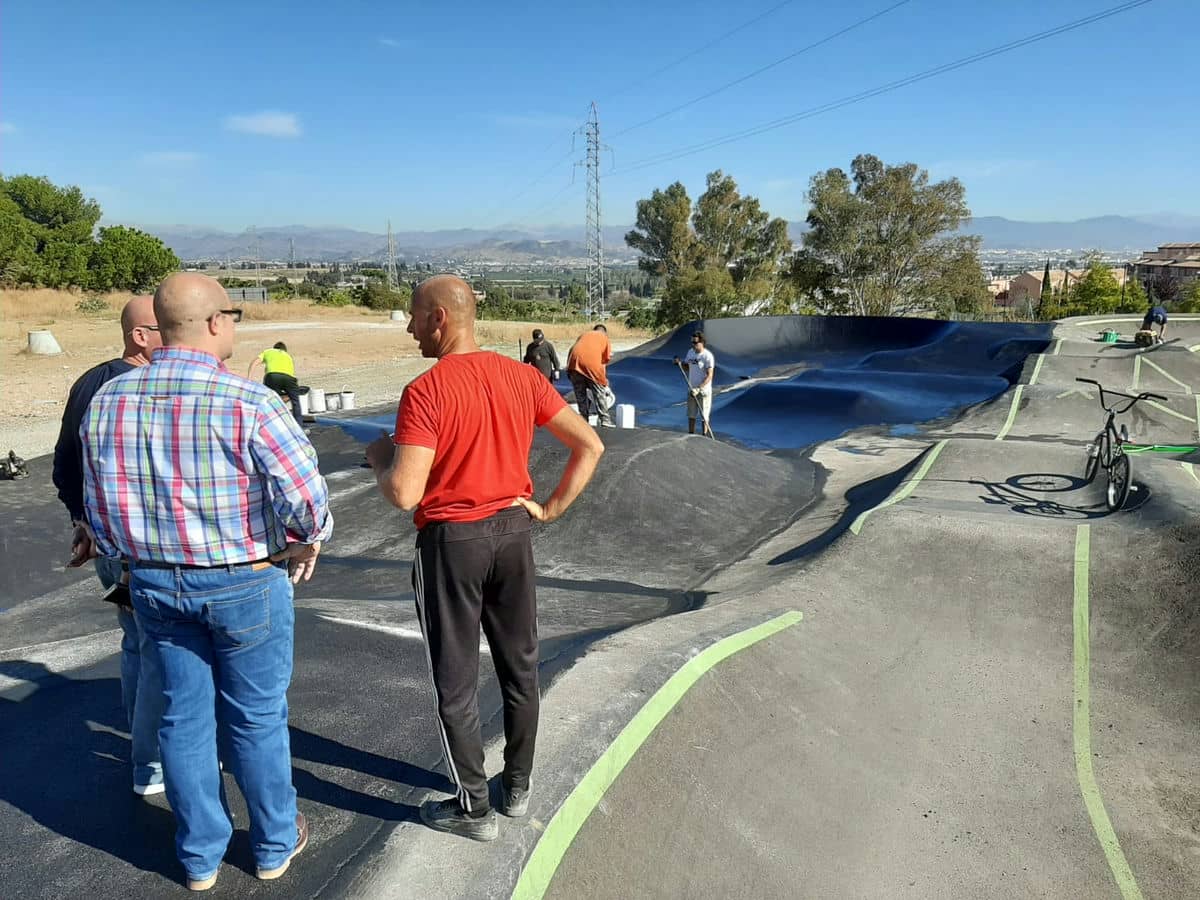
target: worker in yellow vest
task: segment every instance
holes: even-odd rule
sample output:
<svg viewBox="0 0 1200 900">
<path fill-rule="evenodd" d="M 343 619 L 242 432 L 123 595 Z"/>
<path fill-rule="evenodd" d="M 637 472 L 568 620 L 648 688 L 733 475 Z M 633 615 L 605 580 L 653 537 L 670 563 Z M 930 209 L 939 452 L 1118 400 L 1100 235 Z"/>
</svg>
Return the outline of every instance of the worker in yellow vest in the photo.
<svg viewBox="0 0 1200 900">
<path fill-rule="evenodd" d="M 294 416 L 298 422 L 303 421 L 300 400 L 300 396 L 308 390 L 299 385 L 295 376 L 295 367 L 293 359 L 287 350 L 286 344 L 282 341 L 274 344 L 273 348 L 265 350 L 251 363 L 247 373 L 247 378 L 252 378 L 255 367 L 261 364 L 265 366 L 264 385 L 289 398 Z"/>
</svg>

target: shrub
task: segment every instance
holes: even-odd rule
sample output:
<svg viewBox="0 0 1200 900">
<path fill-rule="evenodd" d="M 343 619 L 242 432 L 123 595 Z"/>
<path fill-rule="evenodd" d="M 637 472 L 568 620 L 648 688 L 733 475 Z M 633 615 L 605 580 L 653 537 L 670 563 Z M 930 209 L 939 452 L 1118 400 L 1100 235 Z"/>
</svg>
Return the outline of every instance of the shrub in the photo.
<svg viewBox="0 0 1200 900">
<path fill-rule="evenodd" d="M 76 304 L 76 310 L 81 313 L 92 315 L 107 313 L 109 309 L 108 305 L 103 298 L 96 296 L 88 296 L 80 299 Z"/>
</svg>

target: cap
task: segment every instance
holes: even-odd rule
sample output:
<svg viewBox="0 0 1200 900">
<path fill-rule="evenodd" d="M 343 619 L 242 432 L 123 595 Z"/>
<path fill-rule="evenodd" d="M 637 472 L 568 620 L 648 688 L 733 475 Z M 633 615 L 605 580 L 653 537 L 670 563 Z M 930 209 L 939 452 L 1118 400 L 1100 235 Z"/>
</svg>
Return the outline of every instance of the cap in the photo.
<svg viewBox="0 0 1200 900">
<path fill-rule="evenodd" d="M 544 335 L 541 329 L 536 329 L 532 332 L 532 336 L 534 340 L 538 340 L 543 339 Z"/>
</svg>

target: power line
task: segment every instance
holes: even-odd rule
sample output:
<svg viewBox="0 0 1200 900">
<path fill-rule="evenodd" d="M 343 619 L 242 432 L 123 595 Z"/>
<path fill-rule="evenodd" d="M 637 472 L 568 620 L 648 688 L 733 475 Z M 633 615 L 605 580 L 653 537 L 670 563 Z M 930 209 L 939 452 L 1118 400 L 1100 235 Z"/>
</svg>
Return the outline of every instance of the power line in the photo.
<svg viewBox="0 0 1200 900">
<path fill-rule="evenodd" d="M 1066 33 L 1148 4 L 1154 0 L 1131 0 L 1117 6 L 1073 21 L 915 74 L 904 78 L 737 132 L 690 146 L 652 156 L 609 174 L 609 176 L 625 174 L 762 134 L 802 120 L 858 103 L 978 62 Z"/>
<path fill-rule="evenodd" d="M 727 39 L 759 22 L 795 1 L 785 0 L 757 16 L 723 33 L 702 46 L 681 56 L 609 95 L 609 99 L 621 96 L 633 89 L 646 83 L 722 42 Z"/>
<path fill-rule="evenodd" d="M 618 137 L 650 124 L 719 94 L 730 88 L 741 84 L 801 55 L 828 43 L 881 17 L 911 2 L 911 0 L 900 0 L 864 18 L 863 18 L 828 35 L 725 84 L 617 132 L 613 137 Z"/>
</svg>

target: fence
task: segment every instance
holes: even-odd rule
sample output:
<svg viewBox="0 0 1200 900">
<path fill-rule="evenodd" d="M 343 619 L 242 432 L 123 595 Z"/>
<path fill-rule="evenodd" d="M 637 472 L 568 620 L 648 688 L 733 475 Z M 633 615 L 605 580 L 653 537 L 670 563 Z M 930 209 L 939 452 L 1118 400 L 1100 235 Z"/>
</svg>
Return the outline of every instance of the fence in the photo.
<svg viewBox="0 0 1200 900">
<path fill-rule="evenodd" d="M 236 302 L 259 302 L 264 303 L 268 302 L 268 290 L 264 287 L 226 287 L 225 291 L 230 300 Z"/>
</svg>

